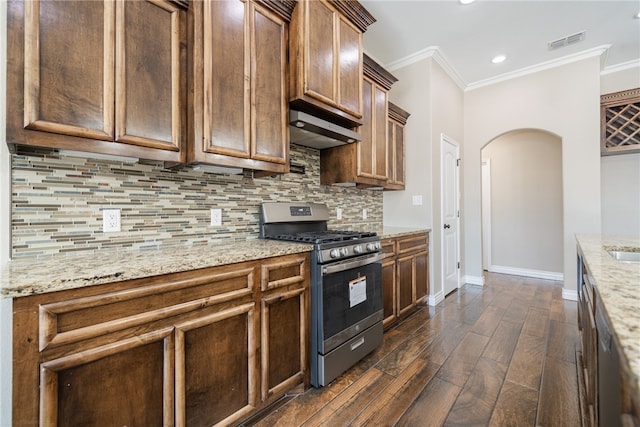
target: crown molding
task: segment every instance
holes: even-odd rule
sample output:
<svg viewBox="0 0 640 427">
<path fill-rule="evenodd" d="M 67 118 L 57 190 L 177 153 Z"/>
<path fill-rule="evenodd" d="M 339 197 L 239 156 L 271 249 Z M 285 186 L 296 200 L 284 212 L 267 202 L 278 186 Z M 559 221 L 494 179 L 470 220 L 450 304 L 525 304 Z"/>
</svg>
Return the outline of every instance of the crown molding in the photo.
<svg viewBox="0 0 640 427">
<path fill-rule="evenodd" d="M 444 70 L 455 83 L 459 87 L 464 90 L 466 86 L 465 82 L 446 57 L 442 52 L 438 46 L 430 46 L 405 57 L 385 65 L 385 68 L 392 72 L 428 58 L 433 58 Z"/>
<path fill-rule="evenodd" d="M 602 70 L 601 75 L 607 75 L 634 68 L 640 68 L 640 58 L 637 59 L 618 64 L 607 67 Z"/>
<path fill-rule="evenodd" d="M 465 92 L 488 86 L 516 78 L 521 77 L 543 71 L 597 56 L 601 57 L 601 68 L 604 55 L 606 55 L 611 45 L 602 45 L 597 47 L 582 51 L 577 53 L 541 63 L 483 80 L 478 81 L 467 85 Z"/>
</svg>

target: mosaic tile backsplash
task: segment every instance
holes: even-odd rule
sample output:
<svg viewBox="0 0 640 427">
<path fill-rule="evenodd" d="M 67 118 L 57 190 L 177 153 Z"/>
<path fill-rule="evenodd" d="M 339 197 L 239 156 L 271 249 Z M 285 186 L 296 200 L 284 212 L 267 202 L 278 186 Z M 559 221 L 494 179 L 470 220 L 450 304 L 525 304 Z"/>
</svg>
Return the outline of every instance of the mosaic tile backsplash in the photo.
<svg viewBox="0 0 640 427">
<path fill-rule="evenodd" d="M 268 178 L 255 178 L 250 175 L 226 175 L 204 172 L 188 167 L 179 170 L 165 169 L 160 162 L 143 162 L 132 164 L 109 160 L 97 160 L 66 156 L 46 150 L 12 155 L 12 257 L 17 258 L 37 258 L 60 254 L 84 254 L 105 249 L 116 250 L 142 249 L 173 245 L 245 240 L 258 237 L 260 203 L 270 201 L 293 201 L 326 203 L 331 213 L 330 227 L 364 229 L 377 227 L 382 224 L 382 191 L 320 185 L 320 151 L 291 144 L 291 162 L 304 165 L 306 174 L 291 173 Z M 107 233 L 102 232 L 102 209 L 121 209 L 121 232 Z M 210 208 L 220 208 L 222 212 L 222 226 L 210 226 Z M 342 220 L 335 219 L 338 206 L 343 209 Z M 367 220 L 362 219 L 362 208 L 367 208 Z"/>
</svg>

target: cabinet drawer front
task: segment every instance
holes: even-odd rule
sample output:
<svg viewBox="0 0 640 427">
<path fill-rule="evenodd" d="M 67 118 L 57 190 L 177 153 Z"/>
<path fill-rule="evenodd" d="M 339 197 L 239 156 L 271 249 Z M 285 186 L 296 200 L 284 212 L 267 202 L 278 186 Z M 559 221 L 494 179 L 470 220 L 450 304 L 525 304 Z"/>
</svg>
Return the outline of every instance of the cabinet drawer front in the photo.
<svg viewBox="0 0 640 427">
<path fill-rule="evenodd" d="M 422 250 L 428 247 L 428 233 L 423 233 L 425 234 L 421 234 L 404 238 L 398 239 L 398 254 L 404 254 L 413 251 L 418 250 Z"/>
<path fill-rule="evenodd" d="M 262 264 L 261 281 L 261 290 L 265 291 L 295 284 L 303 284 L 309 268 L 309 264 L 308 257 L 293 256 L 283 259 L 278 257 L 277 261 L 270 263 L 266 262 Z"/>
<path fill-rule="evenodd" d="M 396 240 L 392 239 L 381 240 L 381 252 L 385 254 L 385 258 L 387 258 L 394 257 L 396 252 Z"/>
<path fill-rule="evenodd" d="M 254 286 L 254 267 L 249 266 L 231 271 L 214 269 L 203 272 L 199 271 L 189 274 L 180 274 L 161 283 L 111 292 L 93 296 L 77 298 L 61 302 L 39 305 L 39 346 L 40 350 L 70 343 L 141 325 L 234 299 L 252 295 Z"/>
</svg>

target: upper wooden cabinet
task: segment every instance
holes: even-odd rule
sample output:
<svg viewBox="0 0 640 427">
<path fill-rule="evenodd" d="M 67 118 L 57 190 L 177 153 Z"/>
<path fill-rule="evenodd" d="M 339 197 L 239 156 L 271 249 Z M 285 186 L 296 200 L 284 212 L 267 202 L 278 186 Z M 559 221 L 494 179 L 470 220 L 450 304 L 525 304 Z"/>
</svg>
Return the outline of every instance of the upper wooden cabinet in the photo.
<svg viewBox="0 0 640 427">
<path fill-rule="evenodd" d="M 388 92 L 392 85 L 397 79 L 364 54 L 363 101 L 363 124 L 359 130 L 363 139 L 359 142 L 326 149 L 321 151 L 321 184 L 349 184 L 361 187 L 370 187 L 383 188 L 386 184 L 388 177 L 388 146 L 387 142 L 388 132 Z"/>
<path fill-rule="evenodd" d="M 290 97 L 291 105 L 298 109 L 310 111 L 347 126 L 356 127 L 362 123 L 363 111 L 362 88 L 363 62 L 362 33 L 376 20 L 356 1 L 299 0 L 292 16 L 290 35 Z"/>
<path fill-rule="evenodd" d="M 405 125 L 410 114 L 393 103 L 388 102 L 388 134 L 387 138 L 388 150 L 388 162 L 387 173 L 388 179 L 385 185 L 385 189 L 394 190 L 403 190 L 405 186 Z"/>
<path fill-rule="evenodd" d="M 278 10 L 271 2 L 258 3 L 248 0 L 192 1 L 189 12 L 193 23 L 191 35 L 193 65 L 190 84 L 194 96 L 190 105 L 190 145 L 187 151 L 187 163 L 205 163 L 276 172 L 288 172 L 288 118 L 286 81 L 288 18 L 293 9 L 293 3 L 288 10 L 285 1 Z"/>
<path fill-rule="evenodd" d="M 180 160 L 186 133 L 186 49 L 187 21 L 186 6 L 179 1 L 47 1 L 10 1 L 7 6 L 7 106 L 7 141 L 10 145 L 19 144 L 102 153 L 168 161 Z"/>
</svg>

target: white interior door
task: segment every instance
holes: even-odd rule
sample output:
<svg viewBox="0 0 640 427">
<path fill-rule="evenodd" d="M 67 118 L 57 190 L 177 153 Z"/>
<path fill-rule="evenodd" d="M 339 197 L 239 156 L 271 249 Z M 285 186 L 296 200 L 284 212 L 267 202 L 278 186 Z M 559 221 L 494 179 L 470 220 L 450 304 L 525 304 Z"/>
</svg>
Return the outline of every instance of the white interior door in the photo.
<svg viewBox="0 0 640 427">
<path fill-rule="evenodd" d="M 453 140 L 441 134 L 442 157 L 441 168 L 441 184 L 442 254 L 443 290 L 446 295 L 459 287 L 460 283 L 459 228 L 459 201 L 460 197 L 459 190 L 459 145 Z"/>
</svg>

